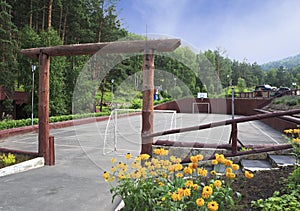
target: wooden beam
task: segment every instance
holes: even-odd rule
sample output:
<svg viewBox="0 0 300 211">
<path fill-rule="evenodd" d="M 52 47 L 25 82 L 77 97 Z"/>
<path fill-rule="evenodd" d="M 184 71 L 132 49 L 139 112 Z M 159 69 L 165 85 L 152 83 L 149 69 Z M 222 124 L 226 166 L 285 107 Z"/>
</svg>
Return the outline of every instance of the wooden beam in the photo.
<svg viewBox="0 0 300 211">
<path fill-rule="evenodd" d="M 45 164 L 49 166 L 49 87 L 50 61 L 50 57 L 46 54 L 41 51 L 39 55 L 39 95 L 38 106 L 39 128 L 39 135 L 38 137 L 39 141 L 38 148 L 38 152 L 39 156 L 43 156 L 45 160 Z"/>
<path fill-rule="evenodd" d="M 45 47 L 26 49 L 21 50 L 21 53 L 28 57 L 33 58 L 38 58 L 41 50 L 49 56 L 66 56 L 87 55 L 91 55 L 96 53 L 105 54 L 109 54 L 132 53 L 140 53 L 146 50 L 146 46 L 158 52 L 167 52 L 174 51 L 178 47 L 179 47 L 181 43 L 180 39 L 165 39 L 163 40 L 151 40 L 143 41 L 145 40 L 126 41 L 122 41 L 102 43 L 91 43 L 83 44 L 65 45 L 49 47 Z"/>
<path fill-rule="evenodd" d="M 142 118 L 142 129 L 141 133 L 142 137 L 142 145 L 141 154 L 148 154 L 152 157 L 152 149 L 153 139 L 152 137 L 148 138 L 143 138 L 144 135 L 151 134 L 153 133 L 154 113 L 153 103 L 154 91 L 154 50 L 152 49 L 148 50 L 148 48 L 145 52 L 144 56 L 143 73 L 143 91 L 142 89 L 143 97 Z"/>
</svg>

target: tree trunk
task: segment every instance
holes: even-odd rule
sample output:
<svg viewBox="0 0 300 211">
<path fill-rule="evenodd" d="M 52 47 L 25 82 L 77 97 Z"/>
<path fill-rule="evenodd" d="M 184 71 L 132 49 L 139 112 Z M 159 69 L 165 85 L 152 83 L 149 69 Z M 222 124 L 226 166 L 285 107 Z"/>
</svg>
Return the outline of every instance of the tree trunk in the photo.
<svg viewBox="0 0 300 211">
<path fill-rule="evenodd" d="M 32 5 L 32 0 L 30 0 L 30 12 L 29 23 L 29 27 L 32 28 L 32 21 L 33 23 L 32 17 L 33 19 L 33 15 L 32 12 L 33 14 Z"/>
<path fill-rule="evenodd" d="M 50 30 L 52 23 L 52 10 L 53 0 L 49 0 L 48 16 L 48 28 L 47 26 L 48 32 Z"/>
<path fill-rule="evenodd" d="M 66 11 L 64 18 L 63 30 L 61 40 L 62 38 L 62 43 L 65 44 L 66 44 L 65 39 L 67 24 L 67 20 L 68 12 L 68 8 L 67 6 Z"/>
</svg>

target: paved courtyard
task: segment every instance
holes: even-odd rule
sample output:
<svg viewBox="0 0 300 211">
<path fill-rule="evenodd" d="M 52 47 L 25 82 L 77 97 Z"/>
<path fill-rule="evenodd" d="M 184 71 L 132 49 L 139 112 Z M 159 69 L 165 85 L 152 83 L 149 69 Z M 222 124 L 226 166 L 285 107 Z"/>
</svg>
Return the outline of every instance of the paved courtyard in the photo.
<svg viewBox="0 0 300 211">
<path fill-rule="evenodd" d="M 140 116 L 133 116 L 125 118 L 117 119 L 117 123 L 105 121 L 52 130 L 49 133 L 55 137 L 56 166 L 48 166 L 8 176 L 0 177 L 0 210 L 108 210 L 113 210 L 119 202 L 119 200 L 112 204 L 108 184 L 104 182 L 101 176 L 103 172 L 111 167 L 110 160 L 113 156 L 122 159 L 124 154 L 130 152 L 134 155 L 138 155 L 140 151 L 140 142 L 141 120 Z M 264 124 L 258 121 L 251 122 L 238 124 L 238 137 L 241 142 L 245 144 L 271 144 L 284 142 L 283 135 Z M 159 139 L 170 139 L 180 141 L 200 141 L 208 143 L 228 143 L 231 126 L 220 127 L 163 137 Z M 231 118 L 231 116 L 212 114 L 176 114 L 176 119 L 172 121 L 177 127 L 185 127 L 220 121 Z M 0 147 L 14 149 L 30 151 L 37 151 L 37 133 L 27 133 L 27 134 L 0 139 Z M 171 117 L 162 115 L 155 115 L 155 132 L 171 128 Z M 117 128 L 113 127 L 116 123 Z"/>
</svg>

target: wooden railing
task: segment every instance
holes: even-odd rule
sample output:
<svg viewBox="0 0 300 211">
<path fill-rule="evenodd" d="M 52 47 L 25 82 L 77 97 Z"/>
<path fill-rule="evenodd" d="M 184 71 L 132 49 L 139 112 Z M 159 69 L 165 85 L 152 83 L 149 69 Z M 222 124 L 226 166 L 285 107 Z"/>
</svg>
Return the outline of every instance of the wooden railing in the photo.
<svg viewBox="0 0 300 211">
<path fill-rule="evenodd" d="M 231 125 L 231 136 L 230 141 L 228 145 L 220 145 L 216 144 L 216 145 L 211 144 L 210 143 L 211 147 L 219 148 L 223 147 L 226 148 L 230 147 L 233 155 L 238 153 L 238 139 L 237 135 L 238 133 L 237 124 L 250 121 L 258 120 L 283 116 L 296 114 L 300 113 L 300 109 L 295 109 L 293 110 L 276 112 L 264 114 L 257 114 L 255 115 L 221 121 L 200 125 L 189 127 L 174 129 L 158 132 L 141 136 L 145 139 L 150 139 L 156 137 L 173 134 L 188 132 L 200 130 L 217 127 L 228 125 Z M 173 145 L 185 147 L 197 146 L 201 146 L 201 142 L 199 145 L 196 142 L 190 143 L 173 141 L 169 140 L 170 141 L 157 141 L 152 144 L 156 145 L 175 146 Z M 254 151 L 259 152 L 268 151 L 267 147 L 270 151 L 281 147 L 279 146 L 266 146 L 261 149 Z M 292 147 L 289 144 L 287 145 L 281 146 L 283 149 Z M 244 154 L 251 154 L 251 152 L 241 153 Z M 204 145 L 207 146 L 207 144 Z"/>
</svg>

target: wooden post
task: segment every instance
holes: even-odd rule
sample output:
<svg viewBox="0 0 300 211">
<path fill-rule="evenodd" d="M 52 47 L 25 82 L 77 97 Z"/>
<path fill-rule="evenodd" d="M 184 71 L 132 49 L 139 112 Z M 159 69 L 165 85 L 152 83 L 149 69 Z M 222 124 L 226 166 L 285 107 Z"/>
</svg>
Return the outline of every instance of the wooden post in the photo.
<svg viewBox="0 0 300 211">
<path fill-rule="evenodd" d="M 38 140 L 39 138 L 38 152 L 39 156 L 43 156 L 45 160 L 45 164 L 48 165 L 50 164 L 49 157 L 49 85 L 50 63 L 50 57 L 46 54 L 44 54 L 41 49 L 39 57 L 39 95 L 38 106 L 39 128 L 39 135 Z"/>
<path fill-rule="evenodd" d="M 232 154 L 236 154 L 237 152 L 238 135 L 237 125 L 237 124 L 238 123 L 234 122 L 232 124 L 232 129 L 231 133 L 232 137 L 231 136 L 232 140 Z"/>
<path fill-rule="evenodd" d="M 49 165 L 55 165 L 55 149 L 54 140 L 54 136 L 49 136 Z"/>
<path fill-rule="evenodd" d="M 154 51 L 155 50 L 151 49 L 150 50 L 146 49 L 146 51 L 144 55 L 143 74 L 143 97 L 142 118 L 142 129 L 141 133 L 142 137 L 142 145 L 141 154 L 148 154 L 152 157 L 152 147 L 153 139 L 152 137 L 148 138 L 143 137 L 143 135 L 152 134 L 153 132 L 153 123 L 154 117 L 153 108 L 154 86 Z"/>
</svg>

